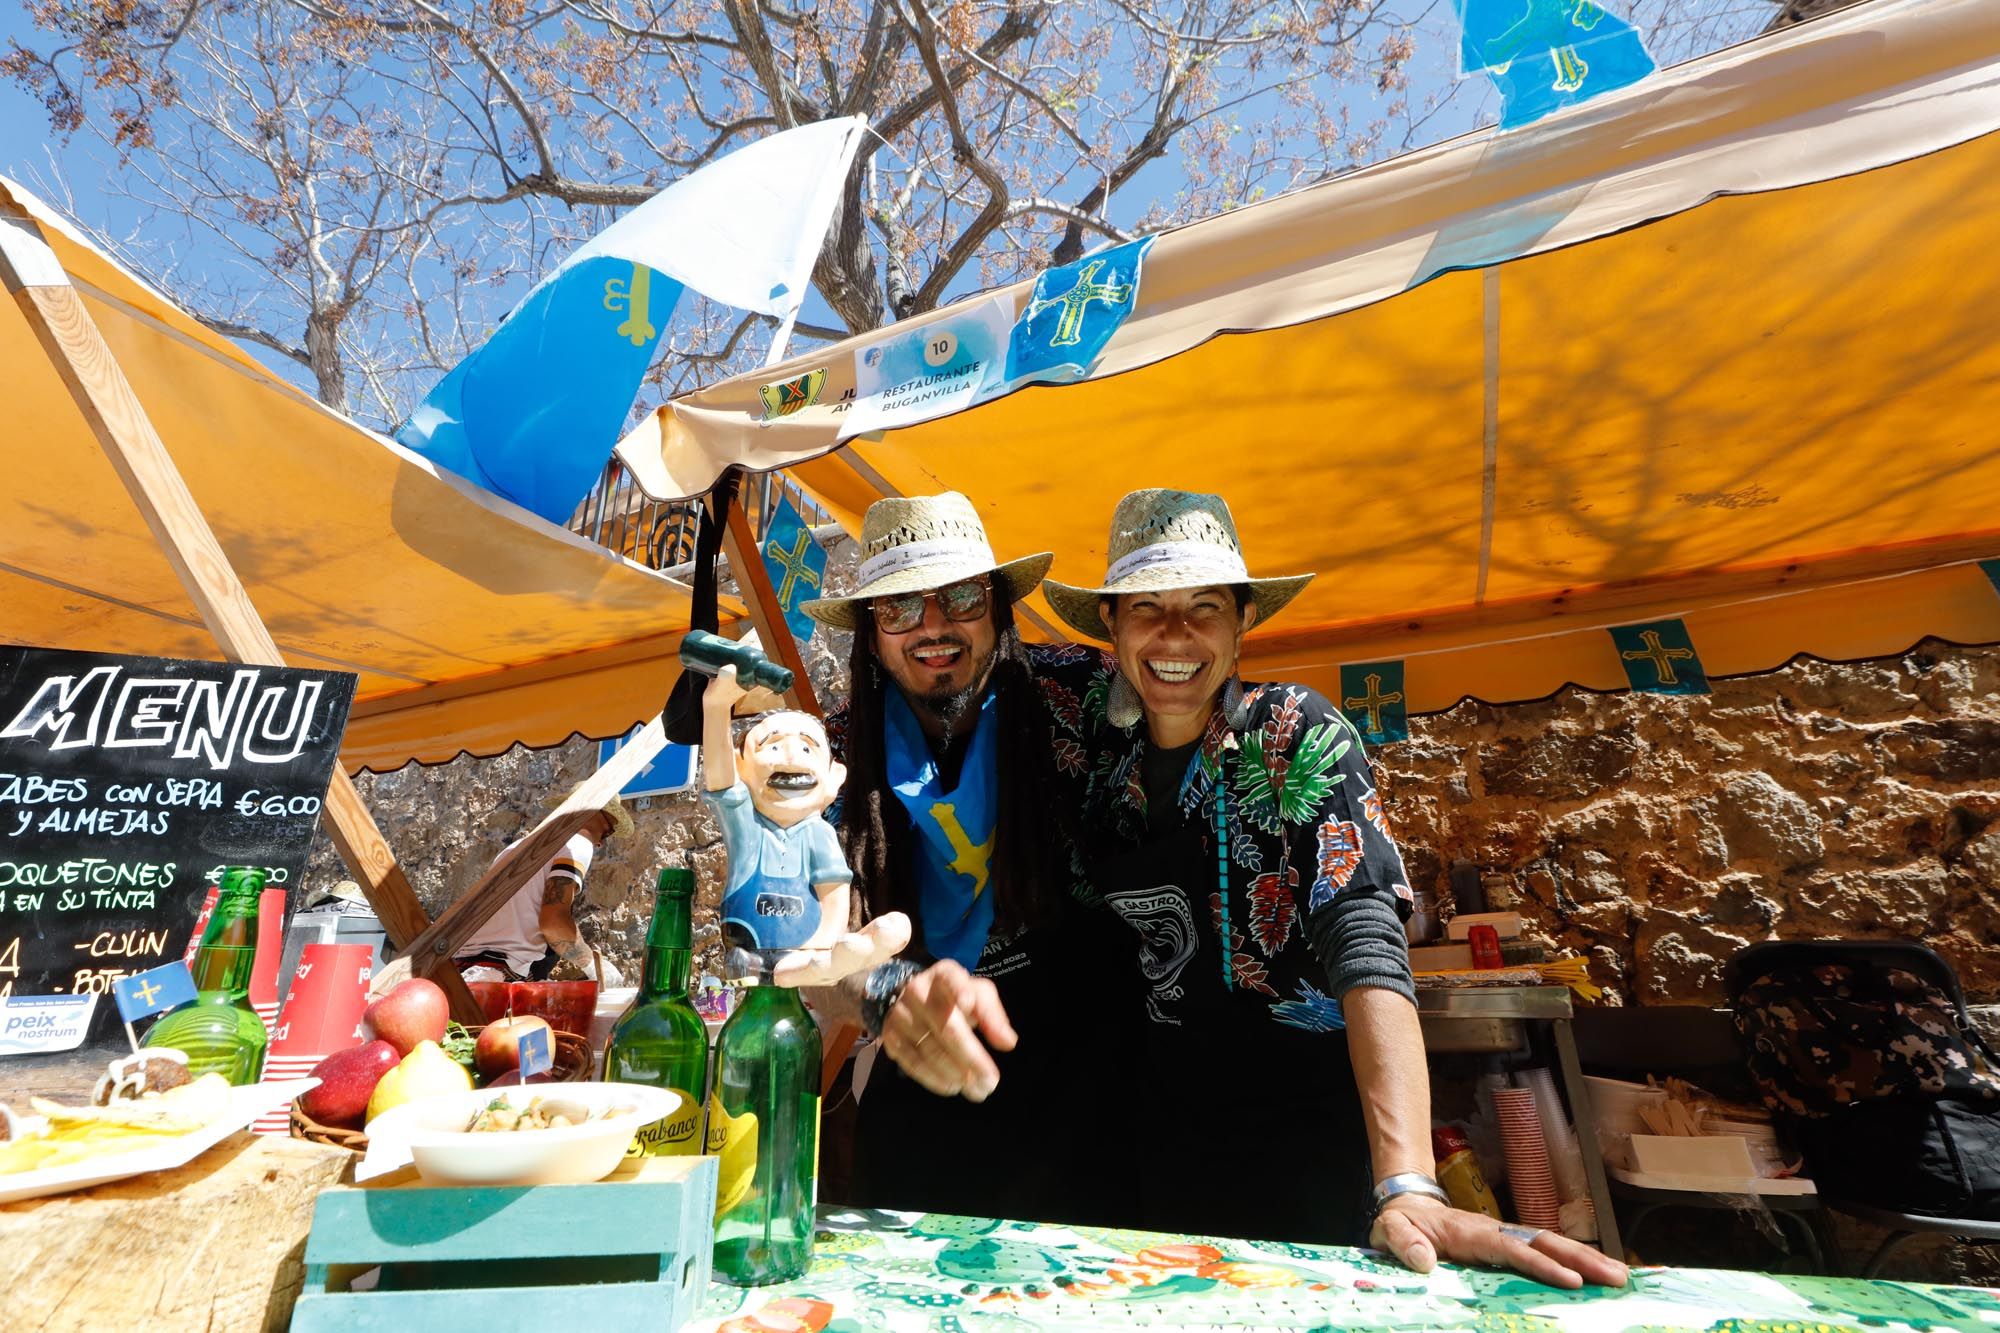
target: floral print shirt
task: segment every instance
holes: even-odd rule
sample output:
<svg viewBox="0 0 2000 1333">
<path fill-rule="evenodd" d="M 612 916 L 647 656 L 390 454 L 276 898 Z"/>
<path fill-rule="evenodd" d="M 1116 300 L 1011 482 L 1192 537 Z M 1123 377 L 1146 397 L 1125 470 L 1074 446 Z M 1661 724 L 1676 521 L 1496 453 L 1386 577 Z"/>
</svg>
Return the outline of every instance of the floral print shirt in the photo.
<svg viewBox="0 0 2000 1333">
<path fill-rule="evenodd" d="M 1341 968 L 1341 959 L 1315 957 L 1315 942 L 1335 937 L 1326 913 L 1342 913 L 1369 897 L 1389 906 L 1398 921 L 1408 916 L 1413 897 L 1356 729 L 1323 695 L 1295 684 L 1245 684 L 1246 726 L 1233 730 L 1218 707 L 1182 778 L 1176 810 L 1149 813 L 1143 777 L 1147 730 L 1142 723 L 1126 731 L 1109 725 L 1104 709 L 1117 673 L 1116 659 L 1104 650 L 1069 645 L 1032 649 L 1048 710 L 1056 765 L 1072 787 L 1063 795 L 1077 816 L 1084 855 L 1136 848 L 1161 832 L 1198 823 L 1208 866 L 1226 865 L 1226 889 L 1211 895 L 1206 920 L 1195 923 L 1223 953 L 1211 978 L 1193 974 L 1185 983 L 1260 999 L 1272 1020 L 1309 1033 L 1341 1028 L 1337 996 L 1328 994 L 1327 976 Z M 1168 995 L 1156 988 L 1152 1018 L 1175 1023 Z"/>
</svg>

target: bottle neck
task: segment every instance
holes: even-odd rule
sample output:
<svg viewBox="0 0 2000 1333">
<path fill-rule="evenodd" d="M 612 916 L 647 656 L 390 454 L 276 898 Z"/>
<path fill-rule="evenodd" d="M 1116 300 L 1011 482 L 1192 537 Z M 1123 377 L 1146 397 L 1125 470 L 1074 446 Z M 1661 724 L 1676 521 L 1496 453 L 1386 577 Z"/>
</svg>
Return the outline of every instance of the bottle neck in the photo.
<svg viewBox="0 0 2000 1333">
<path fill-rule="evenodd" d="M 691 966 L 691 902 L 688 897 L 661 892 L 656 895 L 655 912 L 648 932 L 642 976 L 640 999 L 648 1001 L 663 1000 L 688 1001 Z"/>
<path fill-rule="evenodd" d="M 206 997 L 220 993 L 233 1000 L 246 1000 L 255 959 L 258 907 L 258 891 L 252 889 L 240 891 L 226 890 L 216 905 L 190 968 L 196 989 Z"/>
<path fill-rule="evenodd" d="M 747 1011 L 772 1018 L 785 1017 L 803 1018 L 806 1012 L 797 989 L 773 984 L 755 984 L 741 988 L 736 1004 L 737 1011 Z"/>
</svg>

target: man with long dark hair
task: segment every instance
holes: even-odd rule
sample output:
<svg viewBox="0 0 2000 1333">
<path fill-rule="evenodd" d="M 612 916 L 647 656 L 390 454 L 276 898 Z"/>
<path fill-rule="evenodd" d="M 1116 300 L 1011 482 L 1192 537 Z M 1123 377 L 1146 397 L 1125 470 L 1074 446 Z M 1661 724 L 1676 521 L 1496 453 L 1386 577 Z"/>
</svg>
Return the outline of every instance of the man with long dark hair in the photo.
<svg viewBox="0 0 2000 1333">
<path fill-rule="evenodd" d="M 970 501 L 951 494 L 879 501 L 865 515 L 858 586 L 848 597 L 804 604 L 815 620 L 853 633 L 849 703 L 828 721 L 849 773 L 840 820 L 841 838 L 863 913 L 907 912 L 915 926 L 905 957 L 873 970 L 860 985 L 863 1021 L 888 1061 L 877 1060 L 859 1103 L 855 1203 L 994 1216 L 1080 1217 L 1096 1210 L 1091 1181 L 1058 1129 L 1088 1085 L 1091 1054 L 1064 1031 L 1064 1014 L 1101 1008 L 1105 953 L 1098 950 L 1117 925 L 1079 880 L 1056 803 L 1055 760 L 1038 669 L 1078 657 L 1084 650 L 1028 648 L 1015 630 L 1014 607 L 1047 573 L 1048 553 L 997 563 Z"/>
</svg>

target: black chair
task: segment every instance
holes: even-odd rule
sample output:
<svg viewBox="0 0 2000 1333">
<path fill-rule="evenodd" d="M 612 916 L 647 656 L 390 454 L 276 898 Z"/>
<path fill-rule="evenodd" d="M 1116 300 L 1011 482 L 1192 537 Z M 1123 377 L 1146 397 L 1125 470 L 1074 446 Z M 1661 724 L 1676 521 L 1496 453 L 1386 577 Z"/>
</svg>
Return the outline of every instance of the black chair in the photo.
<svg viewBox="0 0 2000 1333">
<path fill-rule="evenodd" d="M 1572 1025 L 1581 1064 L 1588 1073 L 1642 1082 L 1646 1075 L 1682 1077 L 1721 1097 L 1755 1102 L 1730 1011 L 1698 1006 L 1650 1006 L 1609 1009 L 1578 1009 Z M 1632 1185 L 1613 1175 L 1609 1177 L 1610 1192 L 1621 1205 L 1620 1231 L 1627 1250 L 1637 1251 L 1637 1237 L 1649 1221 L 1665 1210 L 1679 1208 L 1765 1213 L 1781 1250 L 1790 1253 L 1794 1241 L 1812 1274 L 1827 1273 L 1829 1253 L 1839 1260 L 1828 1221 L 1816 1195 L 1724 1195 Z"/>
<path fill-rule="evenodd" d="M 1921 943 L 1901 941 L 1809 940 L 1767 942 L 1749 946 L 1732 959 L 1725 970 L 1725 988 L 1733 1003 L 1756 977 L 1787 967 L 1830 963 L 1901 968 L 1912 972 L 1940 990 L 1956 1008 L 1960 1027 L 1978 1042 L 1956 973 L 1947 960 Z M 2000 1221 L 1899 1210 L 1845 1197 L 1821 1184 L 1821 1198 L 1827 1207 L 1888 1232 L 1858 1275 L 1864 1278 L 1874 1278 L 1897 1249 L 1920 1234 L 1943 1234 L 1978 1244 L 2000 1241 Z"/>
</svg>

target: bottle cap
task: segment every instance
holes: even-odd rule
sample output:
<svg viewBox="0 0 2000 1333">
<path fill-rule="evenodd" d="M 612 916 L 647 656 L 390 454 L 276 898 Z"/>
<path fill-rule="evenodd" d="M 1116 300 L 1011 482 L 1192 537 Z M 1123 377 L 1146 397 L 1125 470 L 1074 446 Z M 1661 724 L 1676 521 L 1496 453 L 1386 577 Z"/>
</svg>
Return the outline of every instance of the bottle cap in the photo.
<svg viewBox="0 0 2000 1333">
<path fill-rule="evenodd" d="M 1454 1125 L 1445 1125 L 1434 1128 L 1432 1132 L 1434 1158 L 1441 1163 L 1456 1152 L 1469 1150 L 1470 1144 L 1464 1132 Z"/>
<path fill-rule="evenodd" d="M 695 892 L 696 878 L 692 870 L 681 867 L 664 867 L 659 870 L 657 878 L 657 887 L 660 892 L 675 897 L 691 897 Z"/>
</svg>

